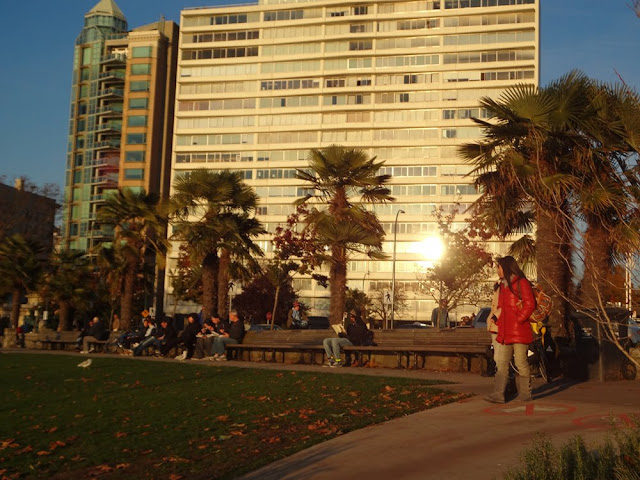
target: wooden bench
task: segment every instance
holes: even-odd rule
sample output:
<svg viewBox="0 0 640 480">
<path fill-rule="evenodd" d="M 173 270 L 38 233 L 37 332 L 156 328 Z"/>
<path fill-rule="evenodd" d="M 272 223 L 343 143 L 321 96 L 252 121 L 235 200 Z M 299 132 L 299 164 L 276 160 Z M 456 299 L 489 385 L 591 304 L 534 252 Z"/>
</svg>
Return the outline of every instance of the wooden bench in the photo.
<svg viewBox="0 0 640 480">
<path fill-rule="evenodd" d="M 268 361 L 277 362 L 277 353 L 280 353 L 283 364 L 285 360 L 285 354 L 289 352 L 299 352 L 303 354 L 309 354 L 310 358 L 309 363 L 316 364 L 315 358 L 315 354 L 325 352 L 322 343 L 323 339 L 334 335 L 332 330 L 276 330 L 272 331 L 247 331 L 242 344 L 227 344 L 226 349 L 231 353 L 230 357 L 234 358 L 241 357 L 243 352 L 258 351 L 261 355 L 261 361 Z M 267 354 L 271 355 L 267 359 Z"/>
<path fill-rule="evenodd" d="M 397 330 L 374 330 L 374 346 L 348 346 L 343 348 L 346 355 L 353 354 L 359 356 L 361 365 L 370 361 L 375 353 L 396 355 L 396 368 L 425 368 L 427 355 L 457 356 L 467 363 L 460 368 L 471 369 L 472 358 L 490 359 L 491 336 L 486 330 L 476 329 L 456 329 L 452 330 L 424 329 L 399 329 Z M 336 336 L 332 330 L 286 330 L 280 331 L 247 332 L 243 343 L 238 345 L 227 345 L 230 355 L 242 358 L 244 352 L 256 351 L 261 353 L 261 361 L 278 361 L 278 355 L 284 364 L 286 352 L 298 352 L 303 354 L 299 361 L 304 363 L 304 354 L 309 354 L 310 364 L 316 364 L 316 354 L 321 352 L 324 363 L 324 349 L 321 342 L 324 338 Z M 366 354 L 367 360 L 362 360 Z"/>
<path fill-rule="evenodd" d="M 120 334 L 119 332 L 115 331 L 111 331 L 108 338 L 105 340 L 99 340 L 88 342 L 89 348 L 94 348 L 95 352 L 99 350 L 105 353 L 109 352 L 109 347 L 113 344 Z"/>
<path fill-rule="evenodd" d="M 64 350 L 66 346 L 75 346 L 78 335 L 78 331 L 66 331 L 60 332 L 52 331 L 42 332 L 44 333 L 35 341 L 37 346 L 39 343 L 41 349 L 60 349 Z"/>
</svg>

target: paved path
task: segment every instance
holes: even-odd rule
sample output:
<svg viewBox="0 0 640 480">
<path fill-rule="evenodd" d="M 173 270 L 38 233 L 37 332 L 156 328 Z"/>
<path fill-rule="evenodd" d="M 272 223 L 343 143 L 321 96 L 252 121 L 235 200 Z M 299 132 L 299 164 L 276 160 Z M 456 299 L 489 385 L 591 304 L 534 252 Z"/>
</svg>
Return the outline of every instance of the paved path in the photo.
<svg viewBox="0 0 640 480">
<path fill-rule="evenodd" d="M 416 480 L 499 479 L 510 466 L 516 465 L 520 454 L 537 432 L 546 432 L 557 444 L 579 433 L 589 442 L 604 438 L 612 428 L 612 419 L 617 426 L 629 423 L 632 415 L 640 415 L 640 381 L 578 383 L 559 380 L 547 385 L 538 380 L 534 382 L 534 401 L 530 403 L 511 402 L 504 405 L 489 404 L 481 398 L 492 389 L 492 379 L 477 375 L 411 370 L 356 368 L 329 369 L 305 365 L 266 364 L 235 362 L 191 362 L 200 365 L 315 371 L 344 375 L 395 376 L 453 381 L 458 383 L 444 387 L 451 390 L 477 394 L 469 400 L 432 409 L 352 432 L 307 449 L 244 476 L 245 480 L 349 480 L 356 478 Z M 141 360 L 166 362 L 170 360 L 140 357 Z"/>
</svg>

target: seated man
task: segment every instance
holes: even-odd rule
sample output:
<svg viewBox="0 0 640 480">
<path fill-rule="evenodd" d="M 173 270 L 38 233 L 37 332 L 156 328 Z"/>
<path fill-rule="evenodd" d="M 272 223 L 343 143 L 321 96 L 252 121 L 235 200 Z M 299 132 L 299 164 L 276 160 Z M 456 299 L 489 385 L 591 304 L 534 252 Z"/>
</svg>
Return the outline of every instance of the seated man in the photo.
<svg viewBox="0 0 640 480">
<path fill-rule="evenodd" d="M 292 309 L 288 311 L 287 324 L 287 328 L 292 329 L 302 329 L 307 328 L 308 324 L 308 318 L 301 309 L 300 303 L 294 300 Z"/>
<path fill-rule="evenodd" d="M 132 352 L 134 356 L 140 356 L 146 348 L 152 345 L 156 338 L 156 332 L 157 330 L 154 319 L 151 317 L 145 317 L 143 324 L 147 327 L 145 332 L 144 337 L 138 344 L 134 344 Z"/>
<path fill-rule="evenodd" d="M 194 356 L 192 357 L 195 359 L 204 359 L 213 355 L 212 348 L 213 350 L 213 344 L 216 337 L 225 332 L 225 324 L 221 320 L 219 314 L 214 313 L 210 319 L 205 320 L 202 330 L 197 337 Z"/>
<path fill-rule="evenodd" d="M 106 329 L 104 323 L 100 321 L 99 317 L 95 316 L 90 323 L 90 326 L 82 340 L 83 344 L 83 349 L 80 353 L 86 354 L 92 352 L 93 348 L 89 349 L 89 343 L 99 341 L 106 340 L 105 333 L 107 338 L 108 338 L 109 333 Z"/>
<path fill-rule="evenodd" d="M 163 346 L 177 337 L 177 333 L 173 326 L 171 317 L 164 317 L 161 323 L 156 332 L 154 340 L 152 344 L 156 349 L 155 355 L 159 356 Z"/>
<path fill-rule="evenodd" d="M 324 366 L 333 367 L 342 367 L 343 365 L 341 358 L 341 348 L 345 346 L 350 346 L 354 345 L 359 346 L 363 345 L 368 338 L 369 332 L 366 325 L 355 313 L 351 313 L 349 317 L 349 323 L 345 332 L 340 332 L 337 337 L 324 338 L 323 345 L 329 362 Z"/>
<path fill-rule="evenodd" d="M 227 361 L 226 352 L 226 344 L 241 344 L 245 333 L 244 323 L 240 321 L 236 310 L 230 310 L 229 317 L 230 324 L 227 331 L 225 331 L 217 337 L 214 340 L 213 344 L 214 360 L 221 361 Z"/>
<path fill-rule="evenodd" d="M 162 355 L 167 355 L 171 349 L 182 344 L 186 349 L 182 355 L 177 355 L 176 360 L 184 360 L 192 358 L 194 351 L 197 335 L 200 331 L 201 327 L 197 319 L 197 314 L 189 314 L 187 320 L 188 322 L 184 330 L 180 336 L 171 340 L 169 340 L 162 346 L 161 351 Z"/>
</svg>

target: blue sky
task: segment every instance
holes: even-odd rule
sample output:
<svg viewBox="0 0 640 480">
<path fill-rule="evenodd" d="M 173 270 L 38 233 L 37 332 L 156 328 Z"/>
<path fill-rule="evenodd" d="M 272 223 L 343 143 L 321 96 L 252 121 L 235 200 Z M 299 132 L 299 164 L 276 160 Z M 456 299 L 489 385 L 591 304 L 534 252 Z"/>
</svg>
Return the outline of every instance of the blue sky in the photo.
<svg viewBox="0 0 640 480">
<path fill-rule="evenodd" d="M 72 61 L 74 40 L 82 28 L 84 15 L 98 0 L 23 0 L 4 3 L 3 8 L 5 21 L 0 32 L 0 42 L 4 45 L 2 70 L 4 74 L 0 76 L 0 176 L 5 175 L 10 180 L 14 177 L 24 175 L 39 184 L 47 182 L 64 183 L 65 160 Z M 640 21 L 628 7 L 629 0 L 541 0 L 541 80 L 543 85 L 575 68 L 581 69 L 591 77 L 608 82 L 617 81 L 616 70 L 628 84 L 640 91 Z M 126 17 L 131 28 L 155 21 L 162 15 L 178 23 L 181 8 L 242 3 L 238 1 L 168 0 L 116 0 Z"/>
</svg>

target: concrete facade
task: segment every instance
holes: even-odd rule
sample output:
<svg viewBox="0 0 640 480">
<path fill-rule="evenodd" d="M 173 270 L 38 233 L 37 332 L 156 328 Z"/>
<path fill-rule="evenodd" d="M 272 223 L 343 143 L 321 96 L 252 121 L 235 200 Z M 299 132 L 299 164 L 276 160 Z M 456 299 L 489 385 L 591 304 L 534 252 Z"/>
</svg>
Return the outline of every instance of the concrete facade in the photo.
<svg viewBox="0 0 640 480">
<path fill-rule="evenodd" d="M 498 97 L 504 89 L 517 83 L 539 84 L 539 2 L 535 0 L 470 0 L 377 2 L 361 0 L 263 0 L 255 5 L 190 9 L 182 11 L 172 177 L 197 168 L 240 170 L 261 197 L 257 216 L 271 233 L 294 209 L 293 202 L 304 194 L 304 186 L 295 177 L 295 168 L 305 168 L 309 149 L 337 144 L 358 148 L 386 162 L 382 172 L 393 176 L 391 188 L 396 203 L 374 207 L 388 235 L 383 246 L 390 258 L 381 262 L 354 257 L 348 267 L 349 286 L 361 289 L 391 288 L 394 225 L 397 221 L 396 281 L 409 295 L 409 310 L 400 319 L 427 320 L 435 303 L 419 290 L 417 271 L 429 264 L 429 254 L 421 246 L 423 241 L 438 234 L 434 208 L 464 211 L 478 196 L 467 176 L 471 168 L 456 157 L 456 146 L 475 140 L 482 134 L 470 117 L 487 118 L 477 103 L 482 96 Z M 329 291 L 317 285 L 309 278 L 298 278 L 293 285 L 314 314 L 327 312 Z M 177 246 L 168 262 L 166 307 L 172 305 L 169 271 L 176 266 Z M 260 243 L 268 254 L 272 249 L 269 234 Z M 504 253 L 506 245 L 494 244 L 495 253 Z M 455 219 L 464 222 L 464 214 Z"/>
</svg>

